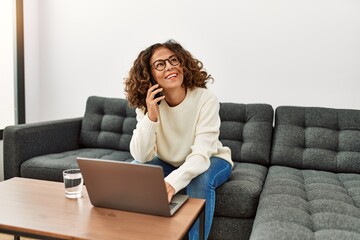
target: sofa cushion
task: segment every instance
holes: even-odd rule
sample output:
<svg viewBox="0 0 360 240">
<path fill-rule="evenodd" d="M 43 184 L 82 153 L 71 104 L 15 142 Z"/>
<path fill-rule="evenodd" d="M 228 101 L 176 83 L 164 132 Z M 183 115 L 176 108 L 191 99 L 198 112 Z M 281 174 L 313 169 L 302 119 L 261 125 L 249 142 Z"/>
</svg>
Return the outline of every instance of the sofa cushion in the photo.
<svg viewBox="0 0 360 240">
<path fill-rule="evenodd" d="M 220 108 L 219 113 L 221 121 L 220 132 L 219 138 L 223 145 L 231 148 L 232 158 L 233 162 L 242 162 L 255 163 L 267 166 L 270 161 L 270 152 L 271 148 L 273 115 L 274 112 L 272 106 L 265 104 L 249 104 L 227 103 L 220 103 Z"/>
<path fill-rule="evenodd" d="M 109 149 L 88 148 L 81 149 L 59 153 L 49 154 L 32 158 L 24 162 L 21 166 L 20 171 L 21 177 L 37 179 L 49 180 L 54 181 L 63 181 L 62 175 L 62 171 L 66 169 L 74 168 L 78 168 L 76 160 L 77 157 L 96 158 L 112 160 L 125 161 L 129 162 L 133 160 L 129 152 L 125 151 L 121 151 Z"/>
<path fill-rule="evenodd" d="M 210 234 L 208 240 L 249 240 L 253 224 L 254 218 L 242 218 L 222 217 L 218 217 L 214 216 L 211 228 Z"/>
<path fill-rule="evenodd" d="M 281 165 L 293 167 L 301 169 L 313 169 L 330 171 L 335 172 L 360 173 L 360 110 L 351 110 L 308 107 L 291 107 L 281 106 L 276 109 L 275 118 L 275 126 L 271 161 L 272 165 Z"/>
<path fill-rule="evenodd" d="M 214 216 L 240 218 L 254 218 L 259 199 L 265 180 L 267 172 L 267 167 L 261 165 L 249 163 L 239 163 L 235 162 L 232 174 L 229 180 L 216 189 L 216 203 Z"/>
<path fill-rule="evenodd" d="M 284 240 L 291 239 L 320 239 L 325 240 L 332 239 L 336 240 L 347 239 L 360 239 L 360 175 L 348 173 L 333 173 L 324 171 L 310 170 L 300 170 L 283 166 L 271 166 L 265 182 L 264 190 L 261 195 L 257 212 L 255 218 L 251 240 L 270 239 Z"/>
<path fill-rule="evenodd" d="M 82 123 L 80 138 L 80 142 L 82 146 L 90 148 L 105 148 L 125 151 L 129 151 L 129 145 L 133 131 L 136 126 L 136 114 L 134 109 L 129 108 L 127 101 L 124 99 L 99 97 L 97 96 L 92 96 L 87 99 L 86 109 Z"/>
</svg>

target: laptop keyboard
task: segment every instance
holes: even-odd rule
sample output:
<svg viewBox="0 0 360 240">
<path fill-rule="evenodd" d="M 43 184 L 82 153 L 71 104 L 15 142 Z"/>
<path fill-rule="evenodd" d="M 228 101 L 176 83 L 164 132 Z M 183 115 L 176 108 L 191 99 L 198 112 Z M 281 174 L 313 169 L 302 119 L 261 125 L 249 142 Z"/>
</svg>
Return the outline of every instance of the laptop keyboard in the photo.
<svg viewBox="0 0 360 240">
<path fill-rule="evenodd" d="M 169 205 L 170 209 L 172 209 L 179 203 L 174 202 L 170 202 Z"/>
</svg>

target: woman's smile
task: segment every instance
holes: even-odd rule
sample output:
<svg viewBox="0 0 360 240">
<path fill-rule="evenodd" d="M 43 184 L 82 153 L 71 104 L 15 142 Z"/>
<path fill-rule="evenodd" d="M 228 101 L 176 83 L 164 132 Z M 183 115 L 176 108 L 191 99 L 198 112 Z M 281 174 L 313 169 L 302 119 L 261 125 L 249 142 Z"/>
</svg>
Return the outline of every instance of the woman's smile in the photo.
<svg viewBox="0 0 360 240">
<path fill-rule="evenodd" d="M 165 77 L 165 79 L 169 79 L 177 77 L 179 75 L 176 73 L 171 73 Z"/>
</svg>

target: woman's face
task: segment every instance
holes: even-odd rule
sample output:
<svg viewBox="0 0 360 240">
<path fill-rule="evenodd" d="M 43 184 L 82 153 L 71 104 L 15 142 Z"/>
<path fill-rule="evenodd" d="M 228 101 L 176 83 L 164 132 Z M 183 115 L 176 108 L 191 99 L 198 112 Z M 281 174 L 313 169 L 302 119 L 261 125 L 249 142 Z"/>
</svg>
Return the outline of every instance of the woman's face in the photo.
<svg viewBox="0 0 360 240">
<path fill-rule="evenodd" d="M 157 83 L 163 88 L 165 92 L 168 90 L 174 90 L 177 88 L 181 88 L 182 83 L 184 78 L 183 73 L 183 69 L 180 64 L 178 59 L 174 52 L 165 47 L 161 47 L 156 49 L 150 59 L 151 71 L 152 75 Z"/>
</svg>

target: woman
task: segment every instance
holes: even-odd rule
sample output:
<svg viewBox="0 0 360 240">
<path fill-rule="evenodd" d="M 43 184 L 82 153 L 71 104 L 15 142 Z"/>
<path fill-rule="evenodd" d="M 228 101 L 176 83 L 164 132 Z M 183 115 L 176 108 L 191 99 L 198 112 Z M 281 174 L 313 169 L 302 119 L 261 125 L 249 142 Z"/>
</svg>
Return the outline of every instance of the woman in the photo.
<svg viewBox="0 0 360 240">
<path fill-rule="evenodd" d="M 186 187 L 186 192 L 190 197 L 206 199 L 205 217 L 205 239 L 209 237 L 215 206 L 215 189 L 226 181 L 230 176 L 233 164 L 230 149 L 222 145 L 218 138 L 220 125 L 219 110 L 219 103 L 215 95 L 206 88 L 206 83 L 212 79 L 203 68 L 202 63 L 195 58 L 177 42 L 171 40 L 164 43 L 154 44 L 140 53 L 130 71 L 129 76 L 125 81 L 125 90 L 130 106 L 136 107 L 137 123 L 130 144 L 130 151 L 136 162 L 155 164 L 163 167 L 169 202 L 178 191 Z M 198 226 L 194 226 L 190 231 L 190 239 L 198 239 Z"/>
</svg>

